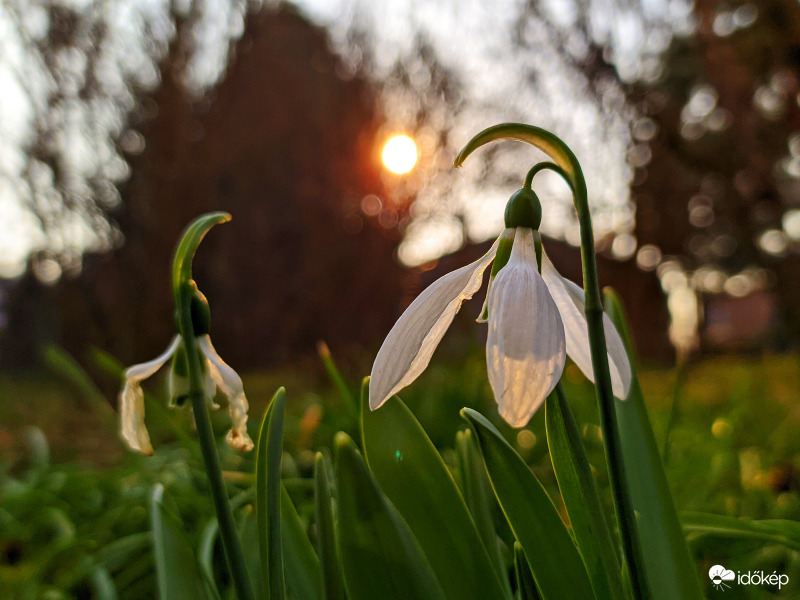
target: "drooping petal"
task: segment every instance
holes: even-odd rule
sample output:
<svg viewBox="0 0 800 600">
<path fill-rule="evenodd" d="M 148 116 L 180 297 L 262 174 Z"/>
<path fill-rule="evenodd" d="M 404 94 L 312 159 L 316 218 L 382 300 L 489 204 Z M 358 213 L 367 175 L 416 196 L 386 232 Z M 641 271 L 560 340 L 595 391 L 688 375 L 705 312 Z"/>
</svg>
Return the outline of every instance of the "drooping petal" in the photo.
<svg viewBox="0 0 800 600">
<path fill-rule="evenodd" d="M 144 394 L 140 384 L 142 380 L 153 375 L 175 352 L 181 343 L 180 336 L 175 336 L 166 350 L 152 361 L 132 366 L 125 371 L 125 382 L 119 396 L 121 425 L 121 436 L 132 449 L 152 456 L 153 450 L 144 422 L 145 413 L 144 400 Z"/>
<path fill-rule="evenodd" d="M 121 435 L 130 448 L 146 455 L 153 455 L 153 448 L 144 421 L 145 412 L 143 391 L 139 382 L 126 383 L 120 394 Z"/>
<path fill-rule="evenodd" d="M 510 247 L 513 247 L 513 242 L 516 228 L 506 228 L 501 234 L 498 241 L 498 250 L 492 268 L 487 287 L 485 299 L 478 316 L 476 322 L 485 324 L 488 320 L 488 299 L 496 274 L 504 265 L 510 256 Z"/>
<path fill-rule="evenodd" d="M 488 376 L 502 417 L 515 428 L 525 426 L 559 381 L 565 362 L 565 346 L 564 329 L 557 308 L 537 268 L 533 231 L 528 228 L 519 228 L 515 238 L 511 256 L 507 265 L 497 273 L 489 298 L 488 338 L 486 351 Z"/>
<path fill-rule="evenodd" d="M 488 322 L 488 306 L 489 296 L 495 277 L 490 275 L 489 280 L 487 286 L 487 290 L 484 302 L 476 319 L 476 323 L 484 323 Z"/>
<path fill-rule="evenodd" d="M 590 348 L 587 323 L 585 315 L 585 292 L 581 287 L 561 276 L 543 251 L 542 262 L 542 275 L 559 310 L 565 329 L 567 353 L 590 381 L 595 381 Z M 608 316 L 604 314 L 603 319 L 613 395 L 621 400 L 627 398 L 631 382 L 631 368 L 625 348 L 619 334 Z"/>
<path fill-rule="evenodd" d="M 207 360 L 207 371 L 217 386 L 228 399 L 228 407 L 232 425 L 226 436 L 226 441 L 229 446 L 240 451 L 250 451 L 255 446 L 247 431 L 248 410 L 249 404 L 244 393 L 242 381 L 238 374 L 228 365 L 223 361 L 214 348 L 208 335 L 204 335 L 197 338 L 199 348 Z"/>
<path fill-rule="evenodd" d="M 215 410 L 219 409 L 220 405 L 215 402 L 214 398 L 217 388 L 219 387 L 216 379 L 214 375 L 215 368 L 210 363 L 210 361 L 206 360 L 203 375 L 203 383 L 205 396 L 210 409 Z"/>
<path fill-rule="evenodd" d="M 376 409 L 394 394 L 414 381 L 428 365 L 432 355 L 464 301 L 470 298 L 480 287 L 484 271 L 494 257 L 497 250 L 498 239 L 483 257 L 472 263 L 441 277 L 424 290 L 404 312 L 386 337 L 376 357 L 372 370 L 369 388 L 369 403 L 372 410 Z"/>
<path fill-rule="evenodd" d="M 163 366 L 167 361 L 177 350 L 181 342 L 181 336 L 174 336 L 166 350 L 156 358 L 150 361 L 129 367 L 125 372 L 125 376 L 126 382 L 139 382 L 151 376 Z"/>
</svg>

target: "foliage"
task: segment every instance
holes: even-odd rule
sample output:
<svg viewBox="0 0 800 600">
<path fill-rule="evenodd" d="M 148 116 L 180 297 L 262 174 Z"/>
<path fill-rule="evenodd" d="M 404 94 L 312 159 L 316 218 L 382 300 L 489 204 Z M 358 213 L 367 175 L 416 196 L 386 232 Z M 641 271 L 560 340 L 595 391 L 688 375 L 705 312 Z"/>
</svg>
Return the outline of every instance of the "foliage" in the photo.
<svg viewBox="0 0 800 600">
<path fill-rule="evenodd" d="M 162 440 L 154 457 L 127 456 L 109 469 L 49 461 L 42 434 L 29 433 L 28 454 L 14 465 L 5 464 L 0 482 L 0 529 L 2 536 L 0 587 L 12 598 L 153 598 L 157 587 L 150 525 L 153 490 L 158 482 L 164 484 L 169 516 L 181 521 L 180 542 L 191 550 L 207 579 L 213 579 L 224 599 L 230 592 L 198 449 L 169 442 L 172 432 L 153 430 Z M 800 454 L 798 421 L 787 415 L 797 374 L 793 357 L 761 359 L 711 359 L 690 369 L 680 400 L 680 415 L 670 433 L 671 451 L 666 470 L 678 508 L 689 512 L 681 516 L 700 573 L 719 562 L 732 569 L 786 572 L 791 582 L 777 597 L 792 597 L 800 576 L 796 537 L 782 524 L 730 518 L 800 520 L 800 497 L 796 475 Z M 285 420 L 285 438 L 281 474 L 286 493 L 281 495 L 282 539 L 287 591 L 306 571 L 321 569 L 326 598 L 343 598 L 337 555 L 341 548 L 316 533 L 336 531 L 337 518 L 321 526 L 325 507 L 334 515 L 337 476 L 331 458 L 334 431 L 344 429 L 358 439 L 359 424 L 350 417 L 331 386 L 323 389 L 285 370 L 278 376 L 290 383 Z M 496 554 L 486 547 L 492 563 L 506 578 L 515 568 L 514 540 L 487 483 L 481 484 L 480 469 L 468 476 L 462 442 L 452 443 L 463 424 L 456 416 L 459 406 L 470 405 L 489 414 L 487 381 L 463 376 L 481 356 L 470 352 L 466 367 L 436 364 L 408 394 L 409 408 L 432 438 L 483 540 L 496 539 Z M 573 366 L 569 366 L 563 382 L 580 430 L 605 514 L 612 514 L 591 388 Z M 243 460 L 230 451 L 222 454 L 228 488 L 248 559 L 256 557 L 250 568 L 259 568 L 252 457 Z M 495 424 L 517 454 L 525 459 L 562 516 L 564 507 L 546 448 L 545 415 L 540 413 L 526 429 L 516 432 L 499 422 Z M 658 440 L 663 444 L 669 418 L 674 373 L 647 370 L 641 377 Z M 257 407 L 277 375 L 260 372 L 244 379 Z M 725 597 L 753 598 L 772 597 L 768 590 L 752 587 L 728 590 Z M 311 432 L 301 426 L 304 416 L 322 401 L 326 411 Z M 316 463 L 317 489 L 334 484 L 330 495 L 316 494 L 320 507 L 314 507 L 314 463 L 308 448 L 322 450 Z M 14 390 L 20 397 L 43 391 L 18 381 Z M 379 456 L 366 447 L 368 468 L 376 469 Z M 381 495 L 395 494 L 376 477 Z M 0 416 L 8 424 L 10 407 L 6 404 Z M 54 397 L 49 402 L 75 403 L 73 399 Z M 697 512 L 715 513 L 718 517 L 697 516 Z"/>
<path fill-rule="evenodd" d="M 240 413 L 236 433 L 249 444 L 226 442 L 240 452 L 254 448 L 246 430 L 248 405 L 239 376 L 225 364 L 202 357 L 199 340 L 208 339 L 210 311 L 192 276 L 192 260 L 202 239 L 214 225 L 230 220 L 226 212 L 198 216 L 186 229 L 175 251 L 172 282 L 177 326 L 187 365 L 188 393 L 205 477 L 192 477 L 215 507 L 198 539 L 163 482 L 147 486 L 150 536 L 139 533 L 114 538 L 97 551 L 75 539 L 74 527 L 58 502 L 44 508 L 37 506 L 37 473 L 47 467 L 49 452 L 44 436 L 34 430 L 29 437 L 30 464 L 22 477 L 11 479 L 2 487 L 6 528 L 21 541 L 33 540 L 25 525 L 33 524 L 48 540 L 30 556 L 10 547 L 6 555 L 11 584 L 20 583 L 20 597 L 59 596 L 81 585 L 100 598 L 118 598 L 113 568 L 130 565 L 130 547 L 154 565 L 156 589 L 161 600 L 255 598 L 316 600 L 330 597 L 420 599 L 596 598 L 602 600 L 700 598 L 702 594 L 664 471 L 633 365 L 633 390 L 625 401 L 612 398 L 608 364 L 596 379 L 600 428 L 619 537 L 611 535 L 584 442 L 565 391 L 559 382 L 546 402 L 546 436 L 557 485 L 548 490 L 520 453 L 488 419 L 470 407 L 459 411 L 470 429 L 456 433 L 456 462 L 448 465 L 414 415 L 396 395 L 371 412 L 369 379 L 363 381 L 359 414 L 361 449 L 346 432 L 335 433 L 333 471 L 323 453 L 314 456 L 312 477 L 299 478 L 309 495 L 298 500 L 287 493 L 283 465 L 287 394 L 280 387 L 264 413 L 255 452 L 255 476 L 224 472 L 208 405 L 216 406 L 203 385 L 204 371 L 223 366 L 229 371 L 223 391 Z M 800 529 L 794 521 L 743 522 L 727 516 L 695 513 L 688 517 L 689 531 L 699 539 L 720 537 L 737 542 L 771 543 L 791 550 L 800 546 Z M 144 427 L 145 398 L 136 379 L 139 365 L 124 371 L 125 385 L 120 395 L 123 436 L 134 450 L 153 454 L 128 436 L 126 427 Z M 604 323 L 591 250 L 584 279 L 594 282 L 585 304 L 591 342 L 605 361 Z M 47 364 L 96 401 L 99 394 L 76 362 L 52 348 L 46 355 Z M 350 418 L 355 416 L 352 397 L 326 346 L 319 345 L 322 362 Z M 607 312 L 626 340 L 629 362 L 635 363 L 624 312 L 615 294 L 606 293 Z M 589 219 L 579 168 L 574 189 L 582 219 Z M 52 589 L 38 590 L 38 585 L 50 585 L 47 570 L 63 568 L 69 562 L 68 571 L 56 574 Z M 300 516 L 304 503 L 315 513 L 310 528 Z M 122 557 L 110 564 L 103 557 L 123 544 Z M 299 430 L 306 435 L 321 422 L 313 417 Z M 248 485 L 231 500 L 231 482 Z M 785 586 L 791 580 L 782 568 L 779 581 Z M 678 415 L 676 392 L 670 417 Z M 604 361 L 594 360 L 595 375 Z M 599 324 L 600 338 L 591 336 Z"/>
</svg>

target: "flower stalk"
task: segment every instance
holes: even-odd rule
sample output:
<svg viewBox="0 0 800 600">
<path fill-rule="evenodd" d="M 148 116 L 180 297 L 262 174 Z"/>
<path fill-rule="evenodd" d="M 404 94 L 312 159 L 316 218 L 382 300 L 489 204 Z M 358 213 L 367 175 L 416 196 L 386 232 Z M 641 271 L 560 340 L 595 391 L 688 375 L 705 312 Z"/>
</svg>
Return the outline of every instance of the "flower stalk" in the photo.
<svg viewBox="0 0 800 600">
<path fill-rule="evenodd" d="M 462 150 L 453 163 L 459 168 L 474 150 L 494 140 L 509 139 L 528 143 L 543 151 L 553 159 L 554 163 L 539 163 L 528 174 L 525 188 L 529 187 L 533 177 L 539 170 L 547 168 L 557 172 L 565 179 L 572 191 L 580 228 L 583 277 L 585 296 L 585 310 L 600 418 L 605 451 L 624 554 L 629 571 L 632 589 L 637 600 L 644 600 L 650 597 L 636 521 L 623 461 L 619 429 L 615 410 L 603 318 L 603 308 L 598 280 L 594 241 L 586 183 L 577 158 L 565 143 L 552 133 L 538 127 L 515 123 L 507 123 L 488 128 L 473 137 Z"/>
<path fill-rule="evenodd" d="M 196 323 L 197 318 L 193 319 L 193 303 L 198 293 L 197 287 L 192 277 L 191 265 L 193 257 L 201 241 L 209 229 L 215 225 L 229 221 L 231 215 L 222 211 L 200 216 L 188 226 L 175 252 L 172 277 L 177 326 L 185 347 L 189 386 L 188 394 L 192 405 L 202 455 L 218 521 L 220 535 L 237 598 L 241 600 L 255 600 L 224 483 L 206 399 L 203 368 L 197 340 Z"/>
</svg>

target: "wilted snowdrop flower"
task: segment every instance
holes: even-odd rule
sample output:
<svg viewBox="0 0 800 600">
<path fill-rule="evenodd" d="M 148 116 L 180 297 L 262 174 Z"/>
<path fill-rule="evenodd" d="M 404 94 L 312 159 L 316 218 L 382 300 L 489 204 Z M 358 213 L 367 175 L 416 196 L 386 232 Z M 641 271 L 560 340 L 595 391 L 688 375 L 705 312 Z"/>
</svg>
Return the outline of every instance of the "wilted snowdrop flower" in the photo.
<svg viewBox="0 0 800 600">
<path fill-rule="evenodd" d="M 185 349 L 180 335 L 176 335 L 163 353 L 151 361 L 129 367 L 125 373 L 125 382 L 120 394 L 121 435 L 131 448 L 148 455 L 153 455 L 153 450 L 144 421 L 144 395 L 140 382 L 154 374 L 172 357 L 173 361 L 168 384 L 171 405 L 182 405 L 188 397 L 189 387 Z M 217 353 L 207 333 L 196 337 L 198 347 L 202 356 L 204 381 L 204 392 L 211 408 L 219 409 L 213 400 L 217 388 L 227 399 L 232 426 L 226 436 L 227 444 L 238 451 L 250 451 L 253 447 L 253 443 L 246 430 L 248 404 L 240 377 Z"/>
<path fill-rule="evenodd" d="M 486 355 L 489 380 L 502 417 L 514 427 L 524 427 L 559 381 L 564 367 L 566 355 L 570 356 L 589 380 L 594 381 L 583 289 L 560 276 L 543 250 L 538 229 L 542 217 L 538 197 L 527 187 L 513 195 L 506 209 L 506 229 L 483 257 L 468 265 L 441 277 L 422 292 L 406 310 L 390 331 L 376 357 L 371 374 L 369 396 L 371 410 L 378 408 L 389 398 L 415 380 L 427 366 L 433 353 L 464 301 L 472 297 L 481 286 L 484 271 L 493 262 L 486 301 L 478 322 L 489 322 Z M 630 391 L 631 369 L 622 340 L 608 317 L 603 316 L 613 394 L 624 400 Z"/>
</svg>

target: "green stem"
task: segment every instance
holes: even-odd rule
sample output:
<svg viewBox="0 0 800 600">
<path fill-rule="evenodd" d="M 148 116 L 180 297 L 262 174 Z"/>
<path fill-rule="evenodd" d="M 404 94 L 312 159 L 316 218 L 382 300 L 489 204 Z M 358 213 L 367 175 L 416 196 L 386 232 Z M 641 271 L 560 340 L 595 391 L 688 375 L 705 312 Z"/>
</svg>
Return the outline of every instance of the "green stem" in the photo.
<svg viewBox="0 0 800 600">
<path fill-rule="evenodd" d="M 569 176 L 564 169 L 554 163 L 545 161 L 536 164 L 527 173 L 523 187 L 527 189 L 531 189 L 533 178 L 539 172 L 546 169 L 556 172 L 570 184 Z"/>
<path fill-rule="evenodd" d="M 630 572 L 631 582 L 635 597 L 639 600 L 644 600 L 650 597 L 636 521 L 624 466 L 618 425 L 614 404 L 603 323 L 603 310 L 597 272 L 594 240 L 586 184 L 578 160 L 566 144 L 555 135 L 541 128 L 524 124 L 510 123 L 491 127 L 474 136 L 462 150 L 453 163 L 459 168 L 470 153 L 482 145 L 498 139 L 511 139 L 528 143 L 544 151 L 554 160 L 556 169 L 566 180 L 572 190 L 580 227 L 585 306 L 595 383 L 606 457 L 625 558 Z M 531 170 L 530 179 L 542 168 L 549 168 L 550 163 L 541 163 Z"/>
<path fill-rule="evenodd" d="M 176 251 L 173 267 L 173 291 L 177 315 L 177 325 L 185 347 L 188 367 L 189 391 L 197 432 L 219 526 L 219 533 L 238 600 L 255 600 L 225 487 L 204 390 L 201 357 L 197 344 L 191 312 L 191 304 L 196 288 L 191 276 L 191 260 L 202 238 L 210 227 L 217 223 L 227 221 L 230 217 L 223 213 L 201 216 L 188 227 Z"/>
<path fill-rule="evenodd" d="M 670 411 L 666 428 L 662 453 L 662 463 L 666 467 L 671 459 L 671 435 L 673 430 L 677 424 L 680 416 L 680 402 L 685 383 L 688 377 L 689 363 L 687 353 L 680 352 L 678 356 L 675 383 L 673 394 L 673 400 Z"/>
</svg>

